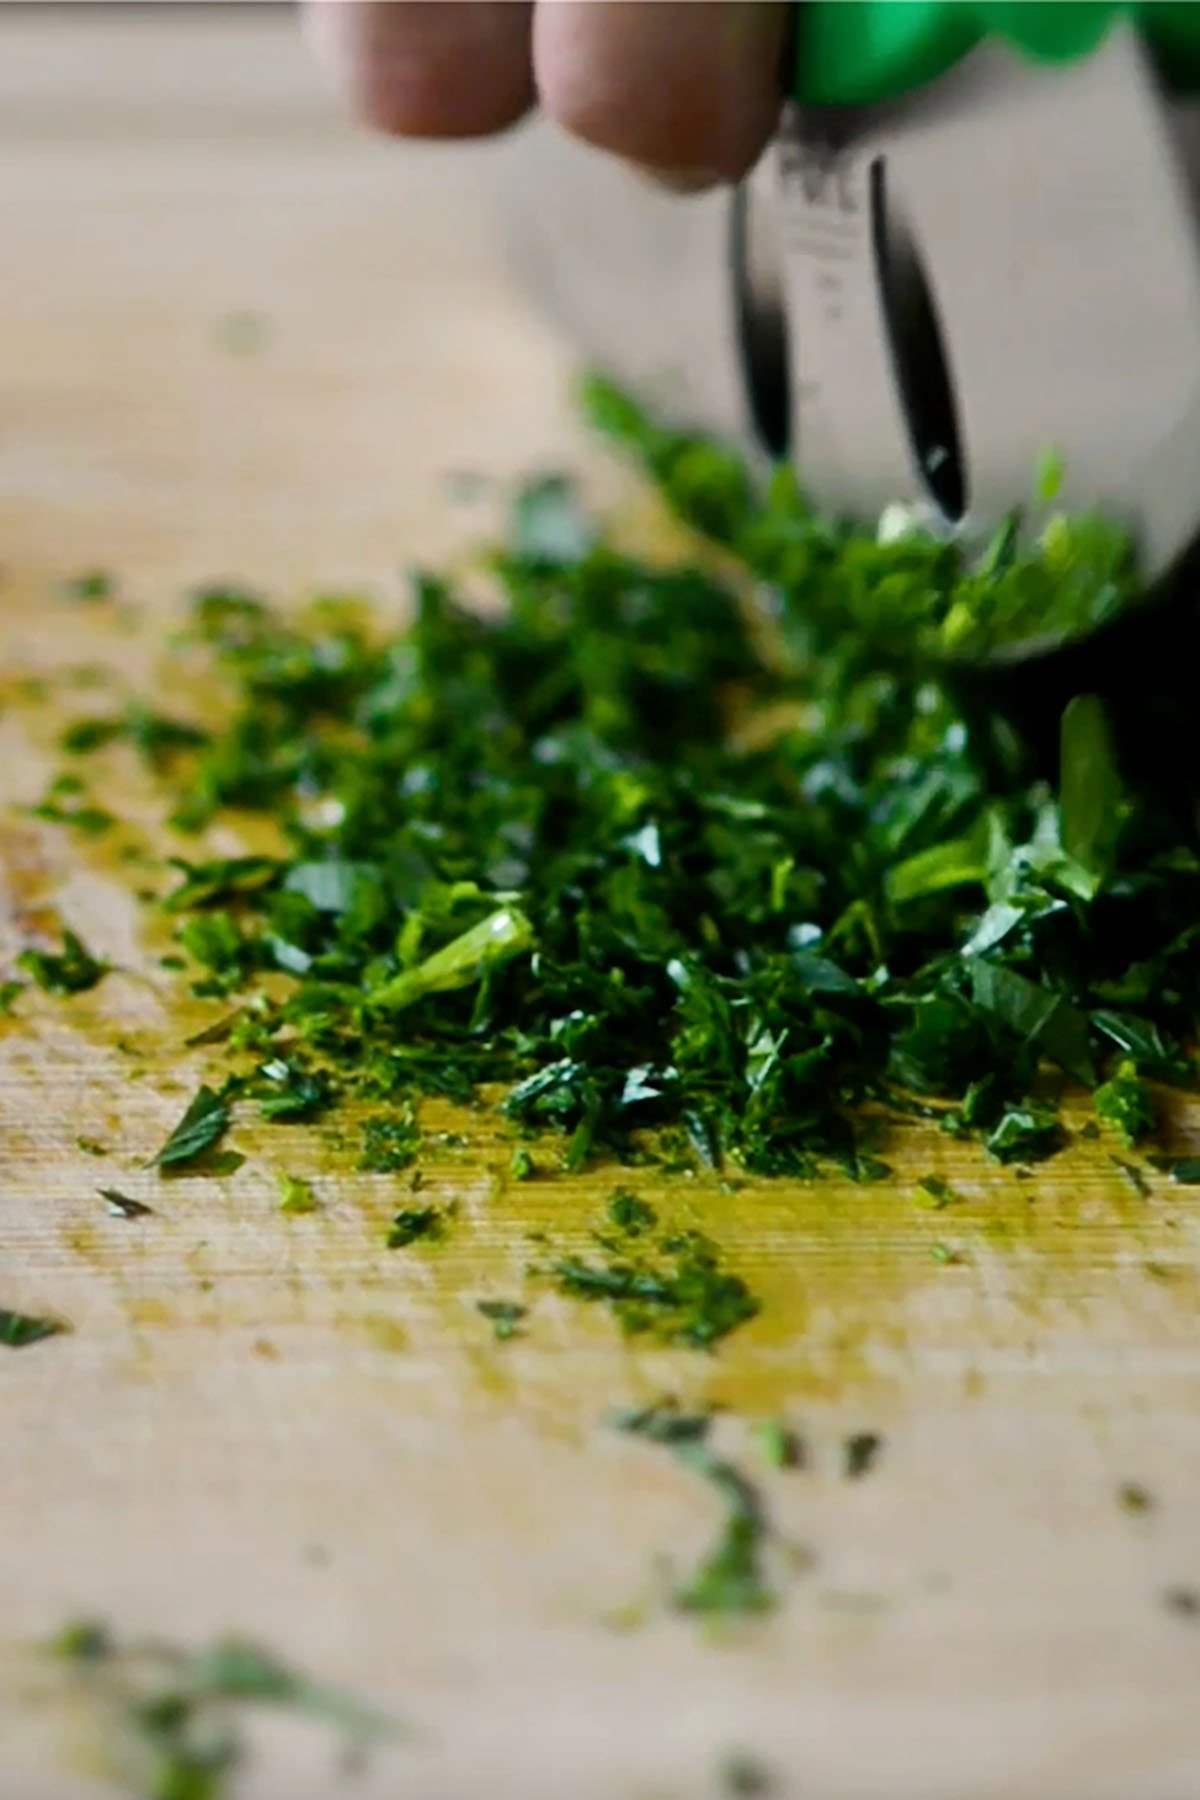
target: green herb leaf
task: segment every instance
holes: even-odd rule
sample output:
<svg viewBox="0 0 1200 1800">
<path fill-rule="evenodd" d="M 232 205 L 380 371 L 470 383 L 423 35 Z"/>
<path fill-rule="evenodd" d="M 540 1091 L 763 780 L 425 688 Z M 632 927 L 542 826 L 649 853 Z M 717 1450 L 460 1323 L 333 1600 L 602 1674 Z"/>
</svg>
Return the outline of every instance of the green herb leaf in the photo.
<svg viewBox="0 0 1200 1800">
<path fill-rule="evenodd" d="M 179 1171 L 194 1164 L 216 1145 L 228 1127 L 231 1120 L 230 1109 L 217 1093 L 203 1084 L 193 1097 L 183 1115 L 153 1159 L 160 1171 Z"/>
<path fill-rule="evenodd" d="M 26 950 L 17 957 L 17 966 L 28 975 L 45 991 L 53 995 L 66 996 L 89 990 L 95 986 L 108 971 L 109 964 L 92 956 L 75 932 L 64 930 L 62 948 L 58 953 Z"/>
<path fill-rule="evenodd" d="M 6 1308 L 0 1307 L 0 1346 L 11 1348 L 21 1348 L 70 1330 L 66 1323 L 53 1318 L 26 1314 Z"/>
</svg>

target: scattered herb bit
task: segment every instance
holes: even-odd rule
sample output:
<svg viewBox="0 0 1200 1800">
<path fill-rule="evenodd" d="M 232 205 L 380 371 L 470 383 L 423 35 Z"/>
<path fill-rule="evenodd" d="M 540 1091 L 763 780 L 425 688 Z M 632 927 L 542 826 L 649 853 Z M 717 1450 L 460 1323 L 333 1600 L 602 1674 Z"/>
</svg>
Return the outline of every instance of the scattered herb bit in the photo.
<svg viewBox="0 0 1200 1800">
<path fill-rule="evenodd" d="M 1006 1111 L 986 1139 L 986 1148 L 999 1162 L 1035 1162 L 1053 1155 L 1063 1142 L 1063 1130 L 1057 1117 L 1048 1107 L 1031 1102 Z"/>
<path fill-rule="evenodd" d="M 867 1431 L 849 1435 L 844 1441 L 843 1450 L 844 1461 L 843 1470 L 846 1480 L 858 1480 L 873 1471 L 876 1466 L 885 1441 L 879 1433 Z"/>
<path fill-rule="evenodd" d="M 311 1182 L 304 1178 L 282 1173 L 277 1178 L 279 1197 L 279 1211 L 291 1215 L 302 1215 L 311 1213 L 320 1209 L 321 1203 L 314 1192 Z"/>
<path fill-rule="evenodd" d="M 105 601 L 113 598 L 116 591 L 115 583 L 111 575 L 101 570 L 90 570 L 65 579 L 60 584 L 59 593 L 61 598 L 69 602 L 86 603 Z"/>
<path fill-rule="evenodd" d="M 1168 1589 L 1163 1596 L 1164 1604 L 1168 1610 L 1181 1618 L 1191 1621 L 1200 1620 L 1200 1591 L 1189 1587 L 1178 1586 Z"/>
<path fill-rule="evenodd" d="M 616 1415 L 612 1422 L 618 1429 L 668 1447 L 679 1462 L 710 1483 L 725 1505 L 725 1519 L 717 1540 L 691 1575 L 673 1589 L 672 1604 L 681 1611 L 712 1616 L 758 1615 L 770 1610 L 776 1602 L 764 1570 L 764 1554 L 770 1531 L 756 1489 L 735 1466 L 719 1456 L 708 1443 L 712 1414 L 682 1414 L 672 1402 L 655 1407 Z"/>
<path fill-rule="evenodd" d="M 1111 1161 L 1134 1193 L 1143 1198 L 1148 1197 L 1151 1191 L 1150 1184 L 1141 1168 L 1114 1156 Z"/>
<path fill-rule="evenodd" d="M 1154 1132 L 1157 1122 L 1154 1106 L 1149 1091 L 1139 1075 L 1136 1063 L 1129 1058 L 1120 1062 L 1113 1076 L 1095 1090 L 1093 1099 L 1097 1117 L 1114 1132 L 1126 1148 L 1132 1148 Z"/>
<path fill-rule="evenodd" d="M 1200 1157 L 1179 1159 L 1166 1162 L 1166 1171 L 1174 1182 L 1181 1185 L 1200 1185 Z"/>
<path fill-rule="evenodd" d="M 114 815 L 104 809 L 84 801 L 68 804 L 52 795 L 48 795 L 30 809 L 32 816 L 47 822 L 67 825 L 79 830 L 89 836 L 101 836 L 111 829 L 116 822 Z"/>
<path fill-rule="evenodd" d="M 1143 1515 L 1153 1510 L 1155 1502 L 1153 1497 L 1146 1488 L 1139 1484 L 1127 1481 L 1119 1487 L 1117 1497 L 1119 1506 L 1128 1513 L 1135 1515 Z"/>
<path fill-rule="evenodd" d="M 953 1204 L 961 1203 L 964 1197 L 952 1184 L 940 1175 L 934 1173 L 921 1178 L 917 1183 L 918 1190 L 927 1196 L 935 1210 L 942 1210 Z"/>
<path fill-rule="evenodd" d="M 231 1119 L 230 1109 L 217 1092 L 203 1084 L 193 1097 L 182 1117 L 152 1160 L 161 1171 L 178 1171 L 194 1164 L 216 1145 L 228 1127 Z"/>
<path fill-rule="evenodd" d="M 113 1187 L 102 1187 L 97 1189 L 99 1196 L 105 1201 L 107 1211 L 113 1216 L 128 1219 L 138 1218 L 152 1215 L 154 1209 L 147 1204 Z"/>
<path fill-rule="evenodd" d="M 754 1753 L 735 1749 L 722 1758 L 718 1776 L 721 1794 L 729 1800 L 761 1800 L 775 1792 L 775 1781 L 768 1767 Z"/>
<path fill-rule="evenodd" d="M 94 1157 L 101 1158 L 109 1154 L 108 1147 L 100 1141 L 87 1136 L 76 1136 L 75 1143 L 81 1153 Z"/>
<path fill-rule="evenodd" d="M 685 1343 L 697 1348 L 713 1349 L 730 1333 L 757 1315 L 761 1304 L 741 1278 L 722 1268 L 718 1247 L 699 1231 L 662 1231 L 652 1240 L 646 1235 L 657 1221 L 656 1214 L 633 1196 L 620 1193 L 610 1205 L 609 1224 L 615 1207 L 619 1217 L 634 1223 L 620 1226 L 621 1240 L 602 1230 L 592 1233 L 605 1261 L 589 1261 L 577 1255 L 558 1258 L 546 1270 L 562 1294 L 590 1302 L 607 1304 L 625 1335 L 651 1335 L 660 1341 Z"/>
<path fill-rule="evenodd" d="M 400 1209 L 394 1218 L 386 1240 L 387 1247 L 391 1249 L 407 1247 L 420 1240 L 436 1241 L 444 1237 L 447 1220 L 446 1213 L 435 1205 Z"/>
<path fill-rule="evenodd" d="M 0 1347 L 21 1348 L 70 1330 L 64 1322 L 48 1317 L 35 1316 L 0 1307 Z"/>
<path fill-rule="evenodd" d="M 9 979 L 0 982 L 0 1017 L 8 1016 L 13 1012 L 16 1001 L 24 990 L 24 984 L 15 980 Z"/>
<path fill-rule="evenodd" d="M 931 1247 L 930 1252 L 932 1260 L 940 1266 L 960 1266 L 966 1261 L 962 1252 L 941 1241 L 937 1241 Z"/>
<path fill-rule="evenodd" d="M 476 1302 L 476 1310 L 492 1324 L 493 1334 L 496 1340 L 502 1342 L 519 1335 L 519 1326 L 527 1315 L 528 1309 L 524 1305 L 512 1301 L 483 1299 Z"/>
<path fill-rule="evenodd" d="M 103 960 L 93 957 L 74 931 L 64 930 L 61 951 L 57 953 L 27 949 L 17 957 L 17 966 L 28 975 L 46 992 L 58 996 L 71 995 L 93 989 L 107 972 L 109 965 Z"/>
<path fill-rule="evenodd" d="M 368 1118 L 362 1124 L 362 1148 L 358 1163 L 359 1170 L 380 1173 L 396 1172 L 410 1166 L 422 1145 L 422 1135 L 414 1110 L 409 1105 L 392 1114 Z"/>
<path fill-rule="evenodd" d="M 641 1236 L 655 1227 L 659 1220 L 654 1209 L 637 1195 L 625 1190 L 616 1190 L 610 1197 L 607 1207 L 608 1222 L 623 1235 L 633 1237 Z"/>
<path fill-rule="evenodd" d="M 309 1069 L 295 1059 L 275 1056 L 260 1065 L 247 1091 L 257 1096 L 261 1117 L 278 1122 L 293 1122 L 311 1119 L 331 1104 L 332 1094 L 330 1081 L 323 1071 Z"/>
<path fill-rule="evenodd" d="M 157 1639 L 120 1643 L 103 1624 L 85 1621 L 64 1627 L 47 1646 L 47 1654 L 68 1667 L 82 1689 L 102 1707 L 104 1763 L 126 1791 L 158 1800 L 231 1800 L 230 1782 L 249 1757 L 244 1717 L 250 1708 L 270 1708 L 303 1715 L 331 1729 L 352 1749 L 360 1752 L 398 1732 L 396 1722 L 331 1688 L 311 1680 L 269 1652 L 245 1640 L 228 1639 L 194 1652 Z"/>
<path fill-rule="evenodd" d="M 513 1151 L 508 1171 L 513 1180 L 526 1181 L 534 1178 L 537 1171 L 532 1155 L 525 1146 L 519 1146 Z"/>
<path fill-rule="evenodd" d="M 806 1450 L 803 1438 L 781 1420 L 768 1419 L 757 1422 L 753 1429 L 753 1434 L 765 1462 L 772 1468 L 798 1470 L 806 1465 Z"/>
</svg>

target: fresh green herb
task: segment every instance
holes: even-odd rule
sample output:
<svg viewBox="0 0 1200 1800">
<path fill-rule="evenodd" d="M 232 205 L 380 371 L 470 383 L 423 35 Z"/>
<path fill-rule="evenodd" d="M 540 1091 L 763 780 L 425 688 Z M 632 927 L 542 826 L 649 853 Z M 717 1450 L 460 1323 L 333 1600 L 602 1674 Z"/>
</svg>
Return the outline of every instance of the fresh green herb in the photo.
<svg viewBox="0 0 1200 1800">
<path fill-rule="evenodd" d="M 0 1346 L 11 1348 L 21 1348 L 66 1331 L 70 1328 L 62 1321 L 48 1317 L 25 1314 L 8 1308 L 0 1307 Z"/>
<path fill-rule="evenodd" d="M 104 1733 L 103 1756 L 125 1791 L 159 1800 L 232 1800 L 230 1782 L 248 1758 L 246 1715 L 253 1708 L 268 1708 L 303 1715 L 337 1733 L 347 1746 L 359 1751 L 397 1733 L 396 1722 L 302 1674 L 266 1650 L 242 1639 L 228 1639 L 195 1652 L 158 1640 L 119 1642 L 103 1624 L 84 1620 L 61 1629 L 47 1646 L 47 1653 L 66 1668 L 101 1711 Z"/>
<path fill-rule="evenodd" d="M 760 1305 L 741 1278 L 722 1268 L 718 1246 L 698 1231 L 662 1231 L 651 1241 L 646 1235 L 658 1220 L 652 1209 L 621 1192 L 610 1204 L 609 1224 L 615 1207 L 620 1218 L 634 1221 L 620 1226 L 621 1240 L 602 1230 L 592 1234 L 605 1260 L 592 1262 L 575 1255 L 558 1258 L 546 1270 L 561 1293 L 580 1300 L 608 1305 L 624 1334 L 632 1336 L 648 1334 L 664 1342 L 676 1342 L 713 1350 L 726 1336 L 757 1315 Z"/>
<path fill-rule="evenodd" d="M 266 1119 L 281 1122 L 293 1122 L 311 1119 L 332 1102 L 331 1082 L 323 1071 L 308 1068 L 298 1058 L 275 1055 L 259 1065 L 255 1078 L 248 1085 L 247 1091 L 257 1097 L 261 1115 Z"/>
<path fill-rule="evenodd" d="M 885 1442 L 879 1433 L 867 1431 L 852 1434 L 844 1440 L 843 1448 L 844 1462 L 843 1467 L 845 1478 L 849 1480 L 859 1479 L 872 1471 L 876 1466 Z"/>
<path fill-rule="evenodd" d="M 917 1181 L 918 1190 L 927 1196 L 935 1210 L 942 1210 L 953 1204 L 961 1203 L 964 1196 L 943 1177 L 934 1172 Z"/>
<path fill-rule="evenodd" d="M 1154 1499 L 1147 1489 L 1138 1483 L 1126 1482 L 1119 1487 L 1117 1497 L 1119 1506 L 1128 1513 L 1135 1515 L 1144 1515 L 1154 1508 Z"/>
<path fill-rule="evenodd" d="M 420 1240 L 436 1241 L 445 1235 L 447 1216 L 442 1209 L 432 1205 L 400 1209 L 394 1218 L 386 1240 L 387 1247 L 391 1249 L 407 1247 Z"/>
<path fill-rule="evenodd" d="M 1060 450 L 1052 446 L 1048 446 L 1039 453 L 1036 466 L 1035 491 L 1038 499 L 1044 504 L 1049 505 L 1057 498 L 1062 486 L 1065 472 L 1063 455 Z"/>
<path fill-rule="evenodd" d="M 635 1194 L 619 1189 L 612 1194 L 607 1204 L 607 1218 L 612 1227 L 624 1236 L 638 1237 L 653 1229 L 658 1224 L 658 1216 L 654 1209 Z"/>
<path fill-rule="evenodd" d="M 24 990 L 24 984 L 15 980 L 11 979 L 0 981 L 0 1017 L 6 1017 L 13 1012 L 16 1002 Z"/>
<path fill-rule="evenodd" d="M 708 1443 L 711 1415 L 682 1414 L 672 1404 L 614 1417 L 616 1428 L 668 1447 L 677 1460 L 712 1485 L 725 1507 L 724 1523 L 714 1545 L 689 1577 L 674 1587 L 671 1602 L 681 1611 L 712 1616 L 757 1615 L 772 1609 L 776 1600 L 765 1575 L 764 1554 L 770 1530 L 755 1488 L 736 1467 L 721 1457 Z"/>
<path fill-rule="evenodd" d="M 965 1261 L 962 1252 L 948 1245 L 942 1241 L 936 1241 L 931 1247 L 930 1253 L 933 1261 L 941 1266 L 959 1266 Z"/>
<path fill-rule="evenodd" d="M 88 836 L 100 836 L 106 833 L 116 822 L 113 814 L 84 800 L 69 804 L 51 792 L 30 810 L 33 816 L 47 822 L 64 824 L 79 830 Z"/>
<path fill-rule="evenodd" d="M 803 1439 L 782 1421 L 775 1419 L 761 1420 L 753 1427 L 753 1434 L 765 1462 L 772 1468 L 794 1470 L 804 1468 L 806 1461 L 806 1451 Z"/>
<path fill-rule="evenodd" d="M 1141 1079 L 1134 1061 L 1127 1059 L 1120 1062 L 1113 1076 L 1094 1091 L 1094 1101 L 1097 1117 L 1114 1132 L 1125 1148 L 1131 1148 L 1153 1133 L 1157 1123 L 1154 1105 L 1146 1085 Z"/>
<path fill-rule="evenodd" d="M 1200 1185 L 1200 1158 L 1193 1157 L 1166 1161 L 1165 1169 L 1175 1183 L 1182 1185 Z"/>
<path fill-rule="evenodd" d="M 193 1097 L 181 1118 L 152 1160 L 162 1172 L 179 1171 L 195 1164 L 216 1145 L 228 1127 L 231 1119 L 230 1109 L 220 1095 L 206 1085 L 202 1085 Z"/>
<path fill-rule="evenodd" d="M 113 1187 L 102 1187 L 97 1190 L 100 1197 L 105 1201 L 108 1212 L 113 1216 L 128 1219 L 150 1216 L 154 1210 L 149 1205 Z"/>
<path fill-rule="evenodd" d="M 1056 1114 L 1046 1106 L 1031 1101 L 1021 1106 L 1007 1109 L 986 1139 L 986 1146 L 991 1155 L 1003 1163 L 1019 1162 L 1028 1163 L 1041 1160 L 1053 1154 L 1061 1146 L 1063 1131 Z"/>
<path fill-rule="evenodd" d="M 321 1203 L 317 1197 L 310 1181 L 304 1178 L 282 1173 L 277 1178 L 280 1212 L 291 1215 L 303 1215 L 319 1210 Z"/>
<path fill-rule="evenodd" d="M 393 1114 L 375 1116 L 364 1121 L 362 1127 L 362 1148 L 358 1163 L 359 1170 L 380 1173 L 396 1172 L 410 1166 L 422 1146 L 422 1134 L 413 1107 L 406 1105 Z"/>
<path fill-rule="evenodd" d="M 75 932 L 65 929 L 63 933 L 62 950 L 56 953 L 28 949 L 17 956 L 17 966 L 28 975 L 45 991 L 53 995 L 66 996 L 89 990 L 95 986 L 108 971 L 109 964 L 92 956 Z"/>
<path fill-rule="evenodd" d="M 491 1323 L 495 1340 L 501 1342 L 506 1341 L 518 1335 L 520 1325 L 529 1310 L 522 1304 L 512 1301 L 484 1299 L 476 1302 L 476 1310 Z"/>
<path fill-rule="evenodd" d="M 87 1136 L 77 1136 L 75 1140 L 76 1146 L 82 1153 L 94 1157 L 106 1157 L 109 1153 L 107 1146 L 100 1141 Z"/>
<path fill-rule="evenodd" d="M 537 1172 L 533 1158 L 527 1147 L 519 1146 L 514 1150 L 510 1160 L 508 1172 L 513 1179 L 519 1181 L 527 1181 L 534 1178 Z"/>
<path fill-rule="evenodd" d="M 1116 1049 L 1147 1079 L 1194 1087 L 1190 1040 L 1200 962 L 1200 853 L 1165 808 L 1121 784 L 1113 721 L 1095 696 L 1077 696 L 1057 724 L 1058 778 L 1046 778 L 1054 753 L 969 699 L 954 661 L 1027 636 L 1100 624 L 1138 598 L 1137 568 L 1127 533 L 1101 519 L 1049 516 L 1032 537 L 1014 516 L 982 551 L 895 519 L 879 533 L 814 516 L 786 468 L 760 483 L 727 448 L 663 429 L 607 383 L 591 382 L 585 402 L 595 423 L 644 465 L 674 511 L 714 541 L 747 579 L 729 582 L 707 563 L 651 564 L 618 551 L 557 478 L 527 488 L 492 568 L 504 604 L 481 617 L 432 574 L 416 578 L 412 624 L 394 636 L 373 633 L 360 609 L 326 601 L 298 620 L 232 588 L 196 596 L 186 638 L 220 685 L 210 732 L 142 710 L 79 724 L 73 748 L 128 740 L 156 767 L 180 829 L 196 832 L 232 810 L 271 820 L 280 854 L 187 863 L 165 906 L 180 917 L 202 992 L 246 994 L 227 1052 L 305 1071 L 281 1086 L 299 1119 L 338 1101 L 380 1111 L 428 1094 L 459 1103 L 493 1093 L 520 1130 L 561 1133 L 569 1171 L 598 1156 L 657 1155 L 665 1166 L 806 1177 L 832 1165 L 857 1180 L 883 1178 L 872 1132 L 936 1100 L 947 1130 L 1020 1165 L 1054 1153 L 1067 1141 L 1044 1079 L 1049 1069 L 1094 1090 Z M 750 584 L 765 602 L 751 611 L 738 596 Z"/>
</svg>

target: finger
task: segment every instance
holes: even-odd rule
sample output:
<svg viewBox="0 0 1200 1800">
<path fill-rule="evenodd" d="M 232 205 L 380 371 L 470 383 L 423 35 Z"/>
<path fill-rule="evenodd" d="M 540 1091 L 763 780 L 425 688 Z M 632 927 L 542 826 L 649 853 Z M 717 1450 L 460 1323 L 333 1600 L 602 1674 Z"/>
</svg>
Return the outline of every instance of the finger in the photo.
<svg viewBox="0 0 1200 1800">
<path fill-rule="evenodd" d="M 535 7 L 532 51 L 538 90 L 544 109 L 568 132 L 672 178 L 680 185 L 699 187 L 740 178 L 755 162 L 776 124 L 782 95 L 781 70 L 787 7 L 772 0 L 558 0 Z"/>
<path fill-rule="evenodd" d="M 306 24 L 314 45 L 364 122 L 391 134 L 412 137 L 468 137 L 491 134 L 517 121 L 534 98 L 531 62 L 531 5 L 524 0 L 460 0 L 456 5 L 437 0 L 306 0 Z"/>
</svg>

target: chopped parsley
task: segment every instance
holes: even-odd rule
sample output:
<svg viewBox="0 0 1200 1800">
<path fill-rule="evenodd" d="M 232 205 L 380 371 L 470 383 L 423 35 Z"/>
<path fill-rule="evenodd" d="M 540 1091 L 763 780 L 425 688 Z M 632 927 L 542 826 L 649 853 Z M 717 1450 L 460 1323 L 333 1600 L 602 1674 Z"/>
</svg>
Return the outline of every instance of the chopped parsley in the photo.
<svg viewBox="0 0 1200 1800">
<path fill-rule="evenodd" d="M 528 1311 L 527 1307 L 517 1302 L 497 1299 L 484 1299 L 476 1302 L 476 1309 L 480 1315 L 491 1322 L 494 1338 L 500 1343 L 520 1334 L 519 1328 Z"/>
<path fill-rule="evenodd" d="M 397 1172 L 409 1166 L 414 1160 L 421 1146 L 422 1134 L 412 1106 L 406 1106 L 391 1114 L 374 1116 L 363 1121 L 361 1132 L 362 1149 L 358 1161 L 359 1170 L 380 1173 Z"/>
<path fill-rule="evenodd" d="M 558 1257 L 540 1272 L 549 1275 L 560 1293 L 583 1301 L 608 1305 L 621 1329 L 628 1336 L 649 1335 L 663 1342 L 676 1342 L 713 1350 L 725 1337 L 757 1315 L 761 1306 L 742 1278 L 723 1268 L 718 1247 L 699 1231 L 652 1230 L 658 1225 L 657 1213 L 634 1196 L 619 1190 L 610 1201 L 605 1223 L 615 1229 L 598 1229 L 591 1235 L 600 1255 L 589 1258 L 578 1255 Z"/>
<path fill-rule="evenodd" d="M 279 1195 L 279 1211 L 289 1215 L 304 1215 L 320 1210 L 321 1204 L 310 1182 L 305 1178 L 283 1173 L 276 1178 Z"/>
<path fill-rule="evenodd" d="M 17 967 L 29 975 L 45 992 L 58 996 L 73 995 L 94 988 L 107 972 L 109 965 L 91 954 L 78 936 L 71 930 L 64 928 L 61 951 L 55 952 L 26 949 L 17 958 Z"/>
<path fill-rule="evenodd" d="M 11 1348 L 22 1348 L 66 1331 L 70 1328 L 64 1322 L 50 1317 L 27 1314 L 0 1306 L 0 1346 Z"/>
<path fill-rule="evenodd" d="M 775 1419 L 768 1419 L 757 1422 L 753 1429 L 753 1434 L 765 1462 L 772 1468 L 797 1470 L 804 1468 L 807 1460 L 806 1447 L 803 1438 L 783 1421 Z"/>
<path fill-rule="evenodd" d="M 11 979 L 0 981 L 0 1017 L 6 1017 L 13 1012 L 17 1000 L 24 991 L 24 983 Z"/>
<path fill-rule="evenodd" d="M 845 1439 L 843 1447 L 843 1466 L 845 1478 L 849 1480 L 857 1480 L 871 1472 L 876 1466 L 883 1447 L 884 1440 L 878 1432 L 867 1431 L 851 1434 Z"/>
<path fill-rule="evenodd" d="M 217 1092 L 205 1085 L 201 1085 L 179 1121 L 152 1160 L 162 1172 L 180 1172 L 197 1164 L 221 1139 L 231 1120 L 230 1108 Z"/>
<path fill-rule="evenodd" d="M 114 1187 L 102 1187 L 96 1190 L 105 1203 L 107 1211 L 113 1216 L 128 1219 L 132 1219 L 150 1216 L 154 1208 Z"/>
<path fill-rule="evenodd" d="M 1195 1087 L 1190 1042 L 1200 961 L 1200 852 L 1168 804 L 1127 779 L 1122 723 L 1099 694 L 1067 692 L 1032 721 L 974 697 L 962 660 L 1034 631 L 1071 631 L 1115 616 L 1139 596 L 1128 535 L 1105 520 L 1050 514 L 1032 536 L 1014 515 L 981 551 L 913 524 L 874 532 L 813 515 L 786 467 L 761 482 L 727 448 L 665 430 L 609 384 L 590 382 L 585 402 L 593 423 L 642 464 L 672 509 L 723 555 L 654 563 L 619 550 L 560 477 L 527 486 L 490 566 L 503 604 L 481 616 L 437 573 L 414 578 L 412 622 L 387 634 L 351 605 L 323 601 L 296 618 L 228 586 L 196 595 L 183 641 L 220 689 L 205 728 L 154 710 L 145 698 L 67 733 L 75 755 L 128 743 L 152 768 L 180 832 L 252 815 L 279 831 L 279 853 L 182 862 L 162 905 L 180 926 L 181 979 L 216 1000 L 237 991 L 240 1015 L 218 1040 L 245 1093 L 271 1117 L 303 1121 L 338 1103 L 402 1121 L 363 1144 L 367 1168 L 403 1168 L 420 1146 L 408 1109 L 424 1095 L 463 1104 L 486 1095 L 521 1132 L 560 1134 L 563 1166 L 657 1154 L 662 1167 L 808 1177 L 833 1166 L 858 1181 L 884 1178 L 877 1130 L 935 1106 L 947 1130 L 1020 1167 L 1054 1154 L 1068 1141 L 1048 1076 L 1095 1091 L 1098 1117 L 1134 1139 L 1150 1128 L 1132 1080 Z M 717 1279 L 702 1241 L 668 1252 L 652 1230 L 604 1258 L 564 1259 L 558 1280 L 622 1310 L 627 1330 L 686 1314 L 678 1284 L 706 1281 L 717 1341 L 754 1303 Z M 74 940 L 21 966 L 54 992 L 77 992 L 104 972 Z M 1052 456 L 1040 470 L 1044 496 L 1057 482 Z"/>
<path fill-rule="evenodd" d="M 447 1211 L 432 1205 L 403 1208 L 396 1213 L 386 1239 L 387 1247 L 391 1249 L 408 1247 L 419 1241 L 436 1241 L 444 1236 L 447 1222 Z"/>
<path fill-rule="evenodd" d="M 158 1639 L 121 1643 L 103 1623 L 87 1620 L 66 1625 L 45 1648 L 100 1709 L 105 1758 L 126 1791 L 166 1800 L 232 1800 L 234 1778 L 248 1760 L 247 1714 L 258 1707 L 303 1715 L 334 1732 L 347 1747 L 360 1751 L 397 1734 L 397 1722 L 306 1676 L 265 1649 L 245 1639 L 229 1638 L 195 1651 Z"/>
<path fill-rule="evenodd" d="M 711 1414 L 682 1413 L 672 1402 L 615 1416 L 612 1422 L 617 1429 L 667 1447 L 677 1460 L 711 1485 L 724 1505 L 724 1521 L 714 1543 L 690 1575 L 672 1587 L 672 1603 L 679 1611 L 710 1616 L 753 1616 L 769 1611 L 776 1602 L 765 1572 L 765 1548 L 771 1532 L 756 1489 L 735 1466 L 720 1456 L 709 1443 Z"/>
<path fill-rule="evenodd" d="M 537 1172 L 533 1157 L 529 1150 L 523 1146 L 518 1146 L 513 1152 L 507 1171 L 513 1180 L 526 1181 L 533 1179 Z"/>
<path fill-rule="evenodd" d="M 1113 1076 L 1095 1090 L 1094 1101 L 1097 1117 L 1112 1130 L 1126 1148 L 1132 1148 L 1154 1132 L 1157 1123 L 1155 1111 L 1148 1089 L 1140 1077 L 1136 1063 L 1131 1059 L 1124 1059 L 1119 1063 Z"/>
</svg>

